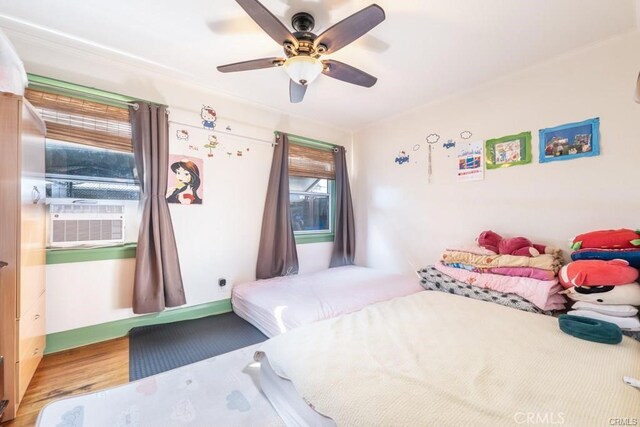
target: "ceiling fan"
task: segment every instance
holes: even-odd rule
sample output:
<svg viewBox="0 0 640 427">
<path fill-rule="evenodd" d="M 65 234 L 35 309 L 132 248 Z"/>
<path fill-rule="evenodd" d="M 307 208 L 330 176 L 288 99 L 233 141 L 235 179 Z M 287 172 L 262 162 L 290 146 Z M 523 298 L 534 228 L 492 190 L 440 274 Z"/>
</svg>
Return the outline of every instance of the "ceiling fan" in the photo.
<svg viewBox="0 0 640 427">
<path fill-rule="evenodd" d="M 296 31 L 292 34 L 286 26 L 257 0 L 236 0 L 252 19 L 272 38 L 283 47 L 286 58 L 274 57 L 264 58 L 217 66 L 218 71 L 225 73 L 276 67 L 283 67 L 290 77 L 289 94 L 291 103 L 298 103 L 303 100 L 307 87 L 311 83 L 321 74 L 359 86 L 372 87 L 378 79 L 347 64 L 332 59 L 320 60 L 320 56 L 333 53 L 361 37 L 385 19 L 385 12 L 380 6 L 373 4 L 337 23 L 319 35 L 312 33 L 315 23 L 313 16 L 304 12 L 295 14 L 292 18 L 292 26 Z"/>
</svg>

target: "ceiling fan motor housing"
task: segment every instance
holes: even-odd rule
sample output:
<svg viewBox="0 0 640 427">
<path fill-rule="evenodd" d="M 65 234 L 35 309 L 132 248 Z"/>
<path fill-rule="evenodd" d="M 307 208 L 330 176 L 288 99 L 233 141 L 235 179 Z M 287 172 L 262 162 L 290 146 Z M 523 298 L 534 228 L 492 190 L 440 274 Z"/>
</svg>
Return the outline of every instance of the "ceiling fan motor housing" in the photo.
<svg viewBox="0 0 640 427">
<path fill-rule="evenodd" d="M 314 29 L 315 21 L 312 15 L 306 12 L 300 12 L 293 15 L 292 20 L 292 25 L 294 29 L 298 32 L 310 32 Z"/>
</svg>

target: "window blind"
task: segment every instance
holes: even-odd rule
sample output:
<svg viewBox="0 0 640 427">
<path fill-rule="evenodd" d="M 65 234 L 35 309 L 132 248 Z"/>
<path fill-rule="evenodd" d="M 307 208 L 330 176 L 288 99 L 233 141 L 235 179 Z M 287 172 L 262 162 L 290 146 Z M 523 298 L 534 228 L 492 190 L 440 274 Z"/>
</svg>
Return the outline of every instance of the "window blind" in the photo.
<svg viewBox="0 0 640 427">
<path fill-rule="evenodd" d="M 333 151 L 323 150 L 295 144 L 289 144 L 289 150 L 288 167 L 289 175 L 301 177 L 318 178 L 335 179 L 335 169 Z"/>
<path fill-rule="evenodd" d="M 55 94 L 27 88 L 25 96 L 34 107 L 39 111 L 47 126 L 47 138 L 87 145 L 99 148 L 128 152 L 132 152 L 131 131 L 129 111 L 126 109 L 63 95 Z"/>
</svg>

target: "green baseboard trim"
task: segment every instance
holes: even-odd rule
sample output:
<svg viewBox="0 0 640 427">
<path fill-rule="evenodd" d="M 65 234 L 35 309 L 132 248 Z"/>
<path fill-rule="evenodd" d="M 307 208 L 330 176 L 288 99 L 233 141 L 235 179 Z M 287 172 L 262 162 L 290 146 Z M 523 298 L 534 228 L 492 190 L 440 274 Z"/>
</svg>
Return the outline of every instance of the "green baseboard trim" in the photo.
<svg viewBox="0 0 640 427">
<path fill-rule="evenodd" d="M 61 249 L 46 249 L 46 264 L 53 264 L 68 263 L 83 262 L 119 259 L 136 258 L 137 243 L 131 243 L 120 246 L 116 246 L 96 248 L 83 248 Z"/>
<path fill-rule="evenodd" d="M 208 303 L 169 310 L 159 313 L 143 315 L 111 322 L 50 334 L 46 338 L 45 354 L 53 353 L 126 336 L 131 329 L 135 327 L 153 325 L 200 318 L 208 316 L 232 312 L 231 299 L 225 299 Z"/>
</svg>

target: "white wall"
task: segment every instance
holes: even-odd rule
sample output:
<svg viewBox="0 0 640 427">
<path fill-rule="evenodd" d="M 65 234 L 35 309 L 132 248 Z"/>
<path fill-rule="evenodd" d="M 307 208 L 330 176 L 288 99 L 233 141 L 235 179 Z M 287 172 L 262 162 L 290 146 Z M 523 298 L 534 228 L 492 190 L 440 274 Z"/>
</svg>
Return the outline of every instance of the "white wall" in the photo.
<svg viewBox="0 0 640 427">
<path fill-rule="evenodd" d="M 178 142 L 172 134 L 172 152 L 204 158 L 205 189 L 202 206 L 171 206 L 188 306 L 228 298 L 233 284 L 254 279 L 263 207 L 272 155 L 271 145 L 232 135 L 217 135 L 221 146 L 213 158 L 207 158 L 205 148 L 207 132 L 190 129 L 191 142 L 201 146 L 198 152 L 188 150 L 188 144 Z M 7 32 L 29 72 L 169 105 L 171 110 L 170 120 L 200 125 L 199 109 L 203 104 L 210 105 L 218 112 L 217 130 L 232 126 L 232 133 L 272 141 L 275 129 L 346 146 L 351 153 L 351 134 L 325 123 L 301 119 L 214 93 L 184 82 L 187 77 L 152 68 L 94 50 L 81 50 L 11 31 Z M 47 266 L 47 283 L 48 303 L 47 332 L 52 333 L 125 318 L 132 316 L 131 303 L 134 260 L 111 260 L 107 261 L 51 265 Z M 298 246 L 301 272 L 327 268 L 332 244 L 319 243 Z M 216 281 L 221 277 L 227 278 L 228 287 L 220 289 Z M 247 75 L 247 84 L 260 84 L 259 80 Z M 236 157 L 235 150 L 245 150 L 243 157 Z M 229 158 L 225 151 L 231 151 L 235 154 Z"/>
<path fill-rule="evenodd" d="M 507 235 L 523 235 L 534 241 L 567 248 L 567 240 L 581 232 L 603 228 L 638 227 L 640 216 L 640 167 L 640 105 L 633 103 L 633 91 L 640 65 L 640 34 L 636 32 L 558 58 L 493 82 L 469 92 L 409 111 L 361 130 L 354 135 L 355 169 L 353 173 L 358 246 L 357 261 L 363 264 L 395 271 L 411 271 L 438 260 L 443 248 L 470 243 L 482 231 L 488 229 Z M 458 183 L 455 176 L 455 149 L 446 150 L 441 145 L 449 139 L 460 141 L 459 133 L 466 130 L 472 131 L 474 139 L 490 139 L 526 131 L 533 133 L 533 164 L 487 171 L 485 181 Z M 538 163 L 538 129 L 593 118 L 601 118 L 601 156 L 542 164 Z M 428 184 L 426 136 L 431 133 L 441 134 L 441 139 L 433 151 L 433 182 Z M 393 160 L 400 150 L 408 151 L 412 158 L 410 164 L 396 165 Z M 418 152 L 411 151 L 415 143 L 422 145 Z"/>
</svg>

